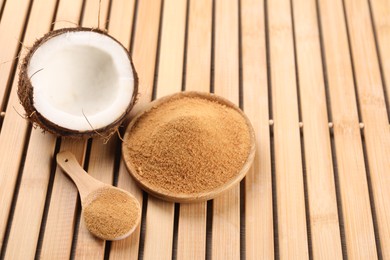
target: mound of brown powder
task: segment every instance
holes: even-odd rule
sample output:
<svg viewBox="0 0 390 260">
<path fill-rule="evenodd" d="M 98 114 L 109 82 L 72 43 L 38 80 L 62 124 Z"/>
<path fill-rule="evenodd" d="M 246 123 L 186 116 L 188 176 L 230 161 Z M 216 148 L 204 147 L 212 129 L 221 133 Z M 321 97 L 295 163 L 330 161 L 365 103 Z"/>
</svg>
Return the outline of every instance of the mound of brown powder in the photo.
<svg viewBox="0 0 390 260">
<path fill-rule="evenodd" d="M 140 209 L 137 203 L 129 197 L 126 193 L 112 189 L 99 189 L 96 193 L 88 196 L 93 196 L 93 200 L 86 205 L 84 209 L 84 219 L 87 227 L 92 233 L 101 238 L 110 240 L 121 237 L 126 234 L 137 225 L 137 222 L 140 215 Z"/>
<path fill-rule="evenodd" d="M 202 98 L 192 97 L 184 97 L 177 99 L 173 99 L 158 106 L 143 114 L 136 122 L 126 140 L 126 156 L 137 169 L 135 174 L 153 189 L 161 189 L 176 193 L 191 194 L 209 191 L 227 182 L 239 173 L 247 158 L 250 148 L 250 134 L 244 118 L 238 111 L 219 103 Z"/>
</svg>

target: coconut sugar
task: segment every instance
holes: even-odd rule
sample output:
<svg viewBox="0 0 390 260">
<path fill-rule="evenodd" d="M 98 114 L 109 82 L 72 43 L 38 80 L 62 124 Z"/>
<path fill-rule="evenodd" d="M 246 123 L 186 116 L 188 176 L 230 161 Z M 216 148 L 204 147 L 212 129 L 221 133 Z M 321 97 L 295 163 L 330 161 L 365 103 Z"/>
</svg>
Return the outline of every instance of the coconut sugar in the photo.
<svg viewBox="0 0 390 260">
<path fill-rule="evenodd" d="M 91 232 L 101 238 L 106 239 L 115 239 L 125 235 L 135 227 L 138 223 L 140 212 L 139 205 L 125 193 L 114 189 L 101 189 L 91 196 L 93 196 L 92 202 L 87 203 L 84 209 L 84 218 L 86 225 Z"/>
<path fill-rule="evenodd" d="M 250 133 L 244 117 L 235 109 L 214 101 L 196 97 L 181 97 L 165 102 L 143 114 L 137 121 L 131 130 L 125 145 L 127 153 L 123 156 L 129 159 L 135 167 L 137 176 L 152 188 L 161 189 L 171 192 L 186 194 L 202 193 L 212 190 L 226 183 L 238 174 L 245 163 L 250 149 Z"/>
</svg>

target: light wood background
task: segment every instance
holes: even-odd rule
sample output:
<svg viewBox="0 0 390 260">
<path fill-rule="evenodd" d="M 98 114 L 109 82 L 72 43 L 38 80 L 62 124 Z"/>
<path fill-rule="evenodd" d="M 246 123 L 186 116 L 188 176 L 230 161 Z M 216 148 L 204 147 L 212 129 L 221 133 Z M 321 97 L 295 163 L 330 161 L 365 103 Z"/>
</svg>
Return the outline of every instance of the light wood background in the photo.
<svg viewBox="0 0 390 260">
<path fill-rule="evenodd" d="M 39 0 L 0 0 L 0 259 L 280 259 L 390 259 L 390 88 L 390 1 L 386 0 Z M 162 201 L 144 193 L 135 185 L 121 160 L 120 139 L 114 136 L 106 145 L 100 139 L 80 141 L 57 138 L 31 126 L 21 115 L 23 111 L 16 94 L 20 61 L 34 41 L 50 30 L 76 26 L 99 27 L 106 30 L 131 51 L 140 80 L 139 102 L 131 113 L 130 118 L 151 100 L 183 90 L 210 91 L 227 98 L 241 107 L 251 120 L 256 133 L 257 151 L 253 166 L 243 182 L 214 200 L 195 204 L 176 204 Z M 80 204 L 75 187 L 55 163 L 55 154 L 63 150 L 71 150 L 90 175 L 102 181 L 119 186 L 134 194 L 143 206 L 141 226 L 127 239 L 114 242 L 101 241 L 88 233 L 80 216 Z"/>
</svg>

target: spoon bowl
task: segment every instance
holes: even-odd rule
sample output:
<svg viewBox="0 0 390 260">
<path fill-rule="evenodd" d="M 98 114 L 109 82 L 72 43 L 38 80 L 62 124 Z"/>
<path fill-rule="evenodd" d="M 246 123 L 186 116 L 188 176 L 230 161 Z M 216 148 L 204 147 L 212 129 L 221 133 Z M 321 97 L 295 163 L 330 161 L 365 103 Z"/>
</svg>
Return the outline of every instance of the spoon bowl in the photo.
<svg viewBox="0 0 390 260">
<path fill-rule="evenodd" d="M 94 235 L 105 240 L 117 240 L 124 239 L 132 233 L 140 223 L 141 215 L 141 208 L 139 202 L 133 195 L 126 191 L 101 182 L 92 177 L 80 166 L 75 157 L 71 152 L 64 151 L 57 154 L 57 163 L 66 174 L 70 177 L 77 187 L 79 192 L 83 211 L 83 216 L 88 230 Z"/>
</svg>

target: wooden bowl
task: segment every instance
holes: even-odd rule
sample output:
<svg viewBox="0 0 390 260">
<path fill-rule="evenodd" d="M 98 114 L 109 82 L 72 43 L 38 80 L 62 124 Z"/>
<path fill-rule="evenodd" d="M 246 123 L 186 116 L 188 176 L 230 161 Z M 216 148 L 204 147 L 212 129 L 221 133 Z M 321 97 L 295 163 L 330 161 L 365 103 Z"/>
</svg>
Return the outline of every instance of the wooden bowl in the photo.
<svg viewBox="0 0 390 260">
<path fill-rule="evenodd" d="M 131 121 L 127 127 L 125 132 L 124 139 L 126 141 L 133 127 L 139 118 L 146 112 L 153 108 L 174 98 L 175 99 L 185 97 L 195 97 L 217 102 L 232 108 L 238 112 L 244 118 L 247 125 L 250 136 L 250 150 L 246 161 L 240 171 L 232 178 L 223 184 L 211 190 L 204 192 L 188 194 L 189 193 L 182 193 L 170 192 L 164 189 L 160 189 L 157 187 L 152 187 L 146 182 L 140 179 L 134 166 L 127 150 L 128 149 L 124 142 L 122 145 L 122 157 L 129 172 L 141 188 L 153 195 L 164 200 L 183 203 L 204 201 L 214 198 L 223 192 L 231 188 L 243 179 L 251 166 L 253 162 L 255 153 L 255 137 L 253 128 L 248 118 L 235 104 L 224 98 L 208 93 L 190 91 L 188 92 L 181 92 L 171 95 L 163 97 L 152 102 L 145 106 Z"/>
</svg>

